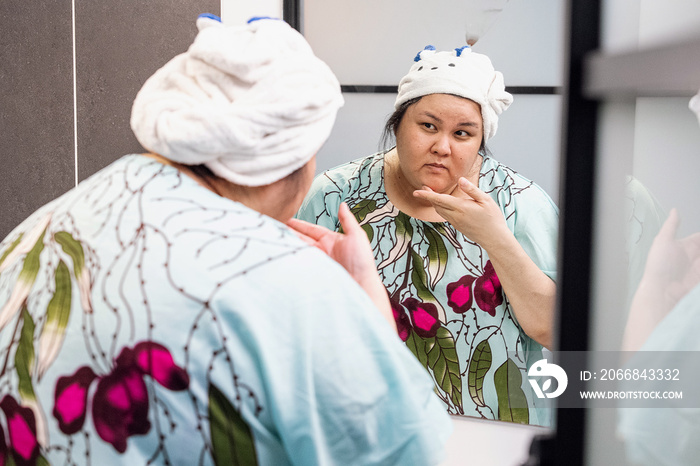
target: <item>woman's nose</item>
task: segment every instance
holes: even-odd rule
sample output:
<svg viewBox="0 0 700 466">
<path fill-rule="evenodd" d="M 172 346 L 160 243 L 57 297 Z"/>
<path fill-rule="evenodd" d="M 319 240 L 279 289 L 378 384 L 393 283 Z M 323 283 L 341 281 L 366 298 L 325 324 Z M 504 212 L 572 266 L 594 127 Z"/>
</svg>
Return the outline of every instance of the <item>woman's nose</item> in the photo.
<svg viewBox="0 0 700 466">
<path fill-rule="evenodd" d="M 449 138 L 445 135 L 437 135 L 435 140 L 433 141 L 432 152 L 438 155 L 445 156 L 451 154 L 451 148 Z"/>
</svg>

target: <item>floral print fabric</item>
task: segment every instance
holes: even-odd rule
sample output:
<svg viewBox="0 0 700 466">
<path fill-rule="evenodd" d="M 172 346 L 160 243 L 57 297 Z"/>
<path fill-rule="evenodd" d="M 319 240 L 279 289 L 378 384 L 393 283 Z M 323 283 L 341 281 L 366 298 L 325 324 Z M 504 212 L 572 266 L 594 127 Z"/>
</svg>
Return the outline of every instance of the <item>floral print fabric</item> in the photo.
<svg viewBox="0 0 700 466">
<path fill-rule="evenodd" d="M 173 464 L 204 465 L 367 464 L 372 456 L 394 459 L 397 464 L 430 464 L 439 461 L 451 424 L 433 394 L 430 380 L 352 279 L 324 254 L 302 242 L 284 225 L 212 193 L 178 171 L 141 155 L 124 157 L 34 213 L 0 244 L 0 464 Z M 376 428 L 382 432 L 382 442 L 377 445 Z"/>
<path fill-rule="evenodd" d="M 432 376 L 436 391 L 449 413 L 518 422 L 545 425 L 550 423 L 550 415 L 535 398 L 527 381 L 527 368 L 542 356 L 542 347 L 521 330 L 486 251 L 446 223 L 420 221 L 401 212 L 388 200 L 383 183 L 383 154 L 379 153 L 341 166 L 317 177 L 297 217 L 338 230 L 337 210 L 341 202 L 346 201 L 370 239 L 380 275 L 389 294 L 400 337 Z M 480 189 L 492 196 L 502 210 L 509 227 L 530 257 L 550 278 L 555 279 L 558 210 L 547 194 L 535 184 L 490 157 L 484 157 L 479 180 Z"/>
</svg>

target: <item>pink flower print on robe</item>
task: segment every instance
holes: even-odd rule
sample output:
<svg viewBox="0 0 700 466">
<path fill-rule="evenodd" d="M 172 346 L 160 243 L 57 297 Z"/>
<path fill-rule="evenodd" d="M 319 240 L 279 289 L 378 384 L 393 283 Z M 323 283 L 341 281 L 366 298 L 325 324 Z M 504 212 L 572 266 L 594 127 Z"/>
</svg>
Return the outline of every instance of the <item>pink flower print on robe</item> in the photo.
<svg viewBox="0 0 700 466">
<path fill-rule="evenodd" d="M 403 301 L 403 304 L 409 312 L 413 325 L 413 330 L 420 336 L 424 338 L 430 338 L 435 336 L 441 324 L 439 320 L 437 307 L 434 304 L 421 302 L 414 298 L 408 298 Z"/>
<path fill-rule="evenodd" d="M 134 348 L 130 356 L 133 356 L 133 362 L 143 374 L 147 374 L 155 380 L 161 385 L 169 390 L 178 391 L 186 389 L 189 385 L 189 377 L 185 370 L 176 365 L 171 354 L 166 347 L 154 342 L 140 342 Z M 126 349 L 121 352 L 124 353 Z"/>
<path fill-rule="evenodd" d="M 176 365 L 169 351 L 162 345 L 152 342 L 140 342 L 133 349 L 124 347 L 115 362 L 115 366 L 109 374 L 97 378 L 89 367 L 81 367 L 71 376 L 60 378 L 56 384 L 54 414 L 59 423 L 59 427 L 65 434 L 72 434 L 83 428 L 86 411 L 88 390 L 94 379 L 98 379 L 97 386 L 92 402 L 92 417 L 96 432 L 105 441 L 111 444 L 119 453 L 126 451 L 128 436 L 147 434 L 150 430 L 148 390 L 143 376 L 148 375 L 167 389 L 178 391 L 186 389 L 189 385 L 189 377 L 185 370 Z"/>
<path fill-rule="evenodd" d="M 0 466 L 5 466 L 8 462 L 8 453 L 9 453 L 7 445 L 5 441 L 5 434 L 4 429 L 0 425 Z"/>
<path fill-rule="evenodd" d="M 503 294 L 500 282 L 489 259 L 484 268 L 484 274 L 477 279 L 474 288 L 474 296 L 477 306 L 492 316 L 496 315 L 495 308 L 503 303 Z"/>
<path fill-rule="evenodd" d="M 122 453 L 126 450 L 128 437 L 135 435 L 142 435 L 150 432 L 151 424 L 148 419 L 149 403 L 147 387 L 143 379 L 143 374 L 133 367 L 118 366 L 112 372 L 99 380 L 92 404 L 92 413 L 95 430 L 104 441 L 111 443 L 118 452 Z"/>
<path fill-rule="evenodd" d="M 403 306 L 399 303 L 393 300 L 390 301 L 391 304 L 393 316 L 397 327 L 397 331 L 400 338 L 405 342 L 410 335 L 411 329 L 411 323 L 409 318 Z"/>
<path fill-rule="evenodd" d="M 56 385 L 54 397 L 55 401 L 53 413 L 54 417 L 58 420 L 60 430 L 64 433 L 71 435 L 78 432 L 82 427 L 85 421 L 86 413 L 88 390 L 93 381 L 97 376 L 90 367 L 84 366 L 76 371 L 72 376 L 64 376 L 59 378 Z"/>
<path fill-rule="evenodd" d="M 472 285 L 476 279 L 476 277 L 469 275 L 465 275 L 457 281 L 452 283 L 448 284 L 446 289 L 448 300 L 448 305 L 452 308 L 455 313 L 464 313 L 471 309 L 473 301 Z"/>
<path fill-rule="evenodd" d="M 37 437 L 36 423 L 33 411 L 29 408 L 20 406 L 14 398 L 9 395 L 5 395 L 0 403 L 0 407 L 5 415 L 9 437 L 9 451 L 15 464 L 19 466 L 26 465 L 34 465 L 40 453 L 40 449 Z M 3 444 L 7 450 L 7 445 L 4 444 L 4 434 L 3 436 Z M 3 455 L 3 464 L 5 464 L 5 455 Z"/>
</svg>

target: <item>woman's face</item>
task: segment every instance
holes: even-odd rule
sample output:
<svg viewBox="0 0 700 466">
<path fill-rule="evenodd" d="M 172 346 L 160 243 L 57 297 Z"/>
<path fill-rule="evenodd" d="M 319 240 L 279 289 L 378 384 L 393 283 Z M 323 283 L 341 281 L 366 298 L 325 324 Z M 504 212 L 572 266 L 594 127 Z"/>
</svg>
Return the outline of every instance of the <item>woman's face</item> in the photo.
<svg viewBox="0 0 700 466">
<path fill-rule="evenodd" d="M 402 179 L 414 190 L 427 186 L 439 193 L 450 193 L 455 188 L 460 177 L 468 177 L 480 168 L 480 158 L 479 151 L 483 136 L 483 125 L 480 106 L 472 100 L 446 94 L 431 94 L 421 98 L 418 102 L 408 107 L 396 131 L 396 143 Z"/>
</svg>

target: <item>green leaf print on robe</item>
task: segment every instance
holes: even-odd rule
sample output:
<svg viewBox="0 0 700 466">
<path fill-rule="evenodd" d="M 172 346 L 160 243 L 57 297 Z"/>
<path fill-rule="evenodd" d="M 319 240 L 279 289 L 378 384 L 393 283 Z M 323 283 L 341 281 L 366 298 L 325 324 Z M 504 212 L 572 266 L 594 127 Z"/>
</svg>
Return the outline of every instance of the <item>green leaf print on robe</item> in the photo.
<svg viewBox="0 0 700 466">
<path fill-rule="evenodd" d="M 413 233 L 413 229 L 410 222 L 410 218 L 406 214 L 399 212 L 395 219 L 396 241 L 389 252 L 388 256 L 376 267 L 380 270 L 389 265 L 394 263 L 399 258 L 403 256 L 409 249 L 412 239 Z"/>
<path fill-rule="evenodd" d="M 444 326 L 438 326 L 433 336 L 422 336 L 416 333 L 415 326 L 406 340 L 407 346 L 420 362 L 433 376 L 437 385 L 443 392 L 438 394 L 448 406 L 452 407 L 457 413 L 463 414 L 462 389 L 462 380 L 453 336 Z"/>
<path fill-rule="evenodd" d="M 39 272 L 40 262 L 40 255 L 44 248 L 44 243 L 43 239 L 48 225 L 48 219 L 33 228 L 29 235 L 25 235 L 18 245 L 6 258 L 16 254 L 21 254 L 25 251 L 25 247 L 31 246 L 24 259 L 23 265 L 10 297 L 0 312 L 0 330 L 2 330 L 7 324 L 20 310 L 26 300 Z M 40 234 L 35 233 L 41 229 Z M 10 259 L 7 263 L 11 263 Z"/>
<path fill-rule="evenodd" d="M 40 380 L 48 368 L 55 360 L 61 347 L 65 337 L 65 330 L 69 320 L 71 310 L 72 294 L 72 286 L 70 278 L 70 273 L 65 263 L 61 260 L 56 268 L 54 277 L 55 283 L 54 293 L 47 307 L 46 318 L 39 340 L 39 355 L 37 367 L 38 379 Z"/>
<path fill-rule="evenodd" d="M 428 366 L 432 369 L 435 379 L 438 384 L 445 392 L 460 414 L 463 414 L 462 399 L 462 383 L 457 355 L 453 335 L 444 327 L 440 327 L 437 332 L 434 342 L 428 352 Z"/>
<path fill-rule="evenodd" d="M 215 385 L 209 383 L 209 411 L 210 431 L 212 446 L 212 454 L 214 462 L 217 466 L 229 465 L 236 466 L 254 466 L 258 464 L 252 432 L 238 410 L 236 410 L 227 398 Z"/>
<path fill-rule="evenodd" d="M 356 219 L 363 229 L 367 235 L 370 242 L 374 239 L 374 232 L 370 224 L 366 222 L 363 223 L 368 214 L 377 209 L 376 201 L 372 200 L 363 199 L 352 207 L 350 210 L 354 215 Z M 342 233 L 342 227 L 341 230 Z"/>
<path fill-rule="evenodd" d="M 486 407 L 483 392 L 484 379 L 492 364 L 492 355 L 490 346 L 488 340 L 484 340 L 477 345 L 472 356 L 469 367 L 468 376 L 468 388 L 470 396 L 476 405 L 480 407 Z"/>
<path fill-rule="evenodd" d="M 20 336 L 15 355 L 15 366 L 18 382 L 18 391 L 21 401 L 21 406 L 28 408 L 32 411 L 34 417 L 36 440 L 40 445 L 45 446 L 48 444 L 48 430 L 46 417 L 34 391 L 34 387 L 32 378 L 35 359 L 34 339 L 35 331 L 35 324 L 26 307 L 24 305 L 17 325 L 21 325 Z"/>
<path fill-rule="evenodd" d="M 424 233 L 429 245 L 427 250 L 428 260 L 428 266 L 427 270 L 430 278 L 429 283 L 431 288 L 435 289 L 435 288 L 444 275 L 446 270 L 448 259 L 448 254 L 443 240 L 439 232 L 435 229 L 427 225 L 424 227 Z"/>
<path fill-rule="evenodd" d="M 29 296 L 40 271 L 42 260 L 42 253 L 46 250 L 49 255 L 57 253 L 56 243 L 60 244 L 65 252 L 72 258 L 79 271 L 76 280 L 80 286 L 81 281 L 80 276 L 88 276 L 88 294 L 89 292 L 89 273 L 84 261 L 83 246 L 67 232 L 60 232 L 55 235 L 47 235 L 52 215 L 48 214 L 44 217 L 28 232 L 20 234 L 3 253 L 1 266 L 3 270 L 16 263 L 21 267 L 10 296 L 0 312 L 0 330 L 11 331 L 18 335 L 14 356 L 14 369 L 16 373 L 16 390 L 21 401 L 21 406 L 32 411 L 33 415 L 36 441 L 43 446 L 48 445 L 48 428 L 45 414 L 34 391 L 34 382 L 39 381 L 57 357 L 65 337 L 65 330 L 70 316 L 72 296 L 72 286 L 70 272 L 64 261 L 59 258 L 53 275 L 54 283 L 53 293 L 45 309 L 45 318 L 33 317 L 32 313 L 42 315 L 42 309 L 32 309 L 35 303 L 29 301 Z M 17 316 L 16 325 L 7 325 Z M 46 241 L 50 237 L 55 241 Z"/>
<path fill-rule="evenodd" d="M 411 259 L 413 263 L 411 274 L 412 283 L 416 291 L 418 297 L 424 302 L 434 304 L 438 311 L 439 319 L 442 323 L 446 322 L 446 314 L 442 305 L 430 290 L 428 283 L 428 277 L 423 263 L 423 259 L 411 248 Z"/>
<path fill-rule="evenodd" d="M 363 199 L 352 207 L 351 211 L 363 227 L 369 227 L 368 238 L 372 241 L 374 234 L 368 221 L 377 221 L 389 216 L 395 216 L 396 234 L 396 242 L 383 263 L 378 265 L 380 269 L 385 265 L 391 264 L 399 258 L 408 254 L 407 260 L 413 262 L 410 278 L 420 302 L 414 298 L 407 298 L 403 304 L 407 306 L 413 319 L 413 329 L 408 337 L 407 345 L 423 365 L 432 373 L 437 385 L 444 393 L 443 399 L 449 405 L 453 406 L 456 412 L 463 413 L 461 373 L 453 335 L 439 323 L 445 323 L 445 310 L 430 290 L 444 275 L 447 262 L 447 251 L 442 238 L 437 229 L 426 227 L 425 232 L 428 243 L 428 267 L 424 267 L 423 260 L 411 246 L 414 230 L 407 215 L 397 210 L 389 202 L 377 210 L 375 200 Z M 419 335 L 416 330 L 426 332 L 415 320 L 415 308 L 424 303 L 430 305 L 437 311 L 434 329 L 427 334 Z M 413 307 L 406 304 L 412 301 Z"/>
<path fill-rule="evenodd" d="M 529 423 L 529 413 L 526 396 L 521 387 L 522 383 L 522 376 L 520 370 L 512 359 L 508 358 L 496 371 L 494 377 L 498 399 L 498 419 L 506 421 L 525 424 Z"/>
<path fill-rule="evenodd" d="M 54 239 L 62 248 L 64 252 L 70 256 L 73 262 L 73 273 L 78 285 L 80 293 L 80 299 L 84 312 L 89 313 L 93 312 L 92 311 L 90 275 L 89 270 L 85 265 L 85 261 L 84 250 L 80 242 L 75 239 L 72 235 L 64 231 L 61 231 L 54 234 Z"/>
<path fill-rule="evenodd" d="M 17 247 L 20 243 L 24 234 L 20 233 L 18 236 L 3 253 L 0 257 L 0 271 L 3 269 L 3 265 L 8 257 Z"/>
<path fill-rule="evenodd" d="M 65 330 L 70 316 L 72 296 L 72 286 L 69 269 L 63 260 L 59 260 L 54 273 L 54 290 L 53 295 L 46 308 L 46 317 L 39 338 L 39 348 L 36 367 L 37 379 L 40 380 L 46 371 L 55 360 L 65 337 Z M 32 239 L 36 241 L 26 255 L 11 297 L 0 312 L 0 330 L 12 319 L 19 307 L 25 303 L 38 274 L 40 266 L 40 257 L 45 247 L 51 247 L 51 242 L 45 244 L 45 238 L 51 215 L 47 215 L 28 235 L 19 235 L 3 254 L 3 261 L 11 256 L 17 257 L 29 247 L 25 244 Z M 92 312 L 89 268 L 85 264 L 84 247 L 70 233 L 60 231 L 50 236 L 73 261 L 73 271 L 81 296 L 81 304 L 86 312 Z M 41 227 L 41 234 L 35 234 Z"/>
</svg>

